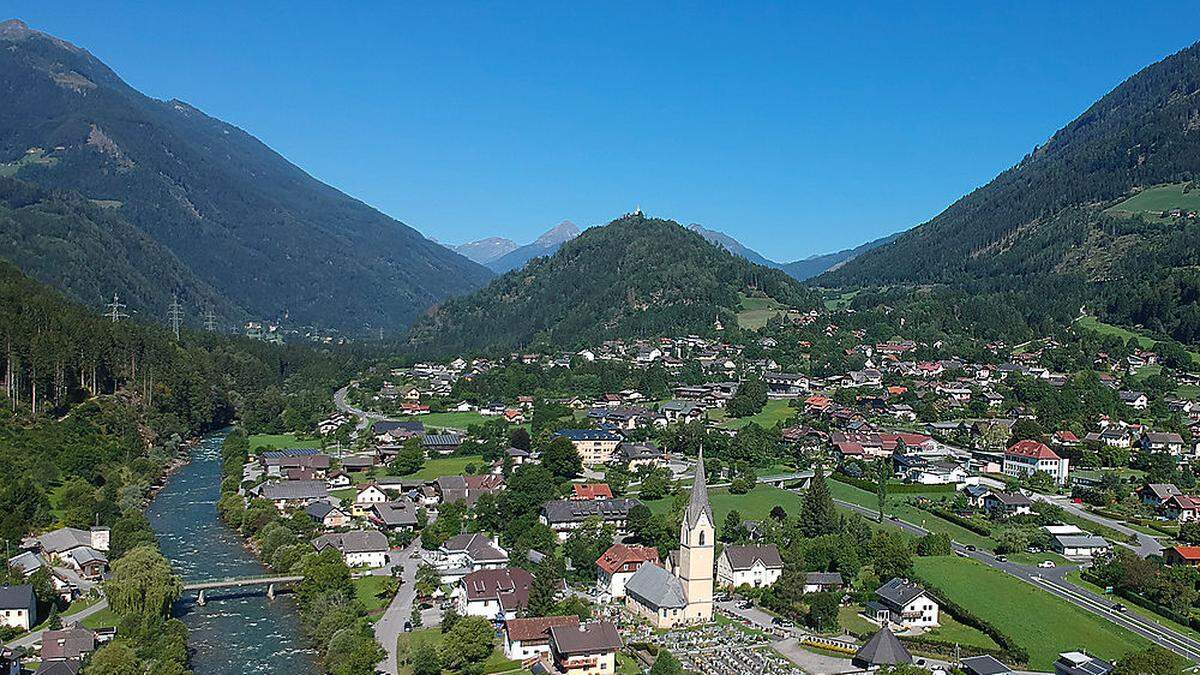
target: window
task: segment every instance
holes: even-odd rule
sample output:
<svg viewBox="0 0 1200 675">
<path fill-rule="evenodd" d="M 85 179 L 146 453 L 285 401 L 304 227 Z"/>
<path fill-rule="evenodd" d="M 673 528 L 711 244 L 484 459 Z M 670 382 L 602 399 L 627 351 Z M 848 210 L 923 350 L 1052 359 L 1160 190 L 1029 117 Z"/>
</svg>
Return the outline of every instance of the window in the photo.
<svg viewBox="0 0 1200 675">
<path fill-rule="evenodd" d="M 705 532 L 701 531 L 699 535 L 699 545 L 703 546 L 704 544 L 705 546 Z"/>
</svg>

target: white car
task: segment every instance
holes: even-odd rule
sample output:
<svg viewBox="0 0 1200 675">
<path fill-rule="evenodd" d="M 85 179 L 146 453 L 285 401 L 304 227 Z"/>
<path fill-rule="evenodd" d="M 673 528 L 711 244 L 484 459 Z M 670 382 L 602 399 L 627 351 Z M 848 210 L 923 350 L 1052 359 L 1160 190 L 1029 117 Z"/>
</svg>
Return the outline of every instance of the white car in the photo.
<svg viewBox="0 0 1200 675">
<path fill-rule="evenodd" d="M 1056 566 L 1054 562 L 1050 560 L 1044 560 L 1038 564 L 1038 567 L 1045 569 L 1053 568 Z"/>
</svg>

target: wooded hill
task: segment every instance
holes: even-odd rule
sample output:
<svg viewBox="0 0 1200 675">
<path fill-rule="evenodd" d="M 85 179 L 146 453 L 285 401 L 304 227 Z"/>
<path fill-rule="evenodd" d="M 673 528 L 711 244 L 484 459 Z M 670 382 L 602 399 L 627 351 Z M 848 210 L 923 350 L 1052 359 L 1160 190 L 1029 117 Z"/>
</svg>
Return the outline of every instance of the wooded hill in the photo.
<svg viewBox="0 0 1200 675">
<path fill-rule="evenodd" d="M 1179 218 L 1109 209 L 1140 190 L 1165 184 L 1187 184 L 1200 175 L 1200 45 L 1194 45 L 1133 75 L 1010 169 L 985 186 L 965 196 L 930 221 L 814 280 L 818 285 L 839 286 L 942 283 L 958 286 L 975 293 L 999 292 L 1016 295 L 1032 321 L 1073 318 L 1083 305 L 1121 323 L 1139 323 L 1186 341 L 1200 340 L 1200 279 L 1196 278 L 1198 223 L 1184 212 Z"/>
<path fill-rule="evenodd" d="M 78 248 L 38 245 L 31 250 L 15 249 L 30 240 L 22 236 L 0 249 L 0 255 L 18 262 L 41 258 L 35 274 L 46 269 L 59 264 L 90 271 L 93 285 L 105 289 L 134 284 L 129 296 L 155 301 L 151 285 L 185 294 L 184 301 L 198 304 L 205 292 L 181 277 L 179 264 L 226 301 L 215 308 L 231 320 L 245 314 L 261 319 L 287 314 L 295 322 L 353 330 L 405 327 L 423 310 L 446 297 L 479 288 L 494 274 L 430 240 L 416 231 L 306 174 L 249 134 L 177 100 L 159 101 L 136 91 L 85 50 L 12 21 L 0 23 L 0 92 L 7 92 L 0 107 L 0 173 L 49 189 L 69 191 L 104 205 L 123 220 L 111 230 L 120 240 L 155 241 L 178 260 L 179 266 L 160 255 L 141 261 L 121 256 L 95 256 L 85 265 L 71 254 Z M 137 307 L 145 313 L 160 315 L 165 306 Z"/>
<path fill-rule="evenodd" d="M 417 323 L 410 332 L 410 345 L 421 352 L 448 353 L 514 349 L 537 343 L 565 348 L 594 344 L 608 338 L 649 338 L 693 333 L 711 335 L 718 319 L 727 332 L 737 331 L 736 314 L 741 304 L 740 293 L 764 295 L 796 308 L 816 307 L 817 297 L 782 272 L 755 265 L 711 243 L 673 221 L 632 214 L 584 232 L 550 257 L 535 259 L 524 268 L 507 273 L 476 293 L 447 301 Z"/>
</svg>

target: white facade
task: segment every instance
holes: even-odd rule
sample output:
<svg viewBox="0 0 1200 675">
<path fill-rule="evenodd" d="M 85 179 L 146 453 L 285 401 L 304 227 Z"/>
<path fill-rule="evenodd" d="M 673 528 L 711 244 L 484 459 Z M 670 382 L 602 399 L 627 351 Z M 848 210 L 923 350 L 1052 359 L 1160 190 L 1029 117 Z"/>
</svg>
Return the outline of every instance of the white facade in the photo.
<svg viewBox="0 0 1200 675">
<path fill-rule="evenodd" d="M 1069 460 L 1064 458 L 1043 458 L 1039 459 L 1018 455 L 1006 454 L 1003 463 L 1003 473 L 1008 476 L 1015 477 L 1026 477 L 1040 471 L 1048 474 L 1059 484 L 1066 484 L 1069 470 Z"/>
<path fill-rule="evenodd" d="M 721 585 L 735 587 L 743 585 L 754 587 L 770 586 L 778 580 L 782 572 L 782 568 L 768 568 L 761 560 L 757 560 L 747 569 L 734 569 L 726 555 L 722 554 L 718 561 L 717 572 L 717 580 Z"/>
</svg>

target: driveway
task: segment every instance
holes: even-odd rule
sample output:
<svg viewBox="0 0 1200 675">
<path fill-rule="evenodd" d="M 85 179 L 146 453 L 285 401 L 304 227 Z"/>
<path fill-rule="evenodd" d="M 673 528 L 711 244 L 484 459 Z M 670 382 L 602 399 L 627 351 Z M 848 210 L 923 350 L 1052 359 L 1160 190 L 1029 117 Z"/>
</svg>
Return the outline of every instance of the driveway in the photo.
<svg viewBox="0 0 1200 675">
<path fill-rule="evenodd" d="M 67 615 L 62 615 L 61 618 L 64 624 L 75 623 L 82 621 L 83 619 L 107 608 L 108 604 L 107 599 L 101 599 L 100 601 L 80 611 Z M 42 631 L 39 630 L 21 637 L 6 644 L 5 646 L 11 649 L 21 647 L 30 648 L 41 643 L 42 635 Z"/>
<path fill-rule="evenodd" d="M 418 538 L 406 549 L 390 552 L 389 568 L 393 565 L 402 565 L 403 569 L 401 576 L 402 583 L 397 593 L 382 615 L 374 625 L 375 638 L 388 653 L 378 667 L 380 671 L 395 675 L 398 671 L 396 656 L 397 639 L 403 631 L 404 623 L 410 619 L 415 596 L 415 583 L 416 571 L 421 562 L 421 558 L 411 559 L 412 552 L 420 550 L 420 539 Z M 434 625 L 441 619 L 436 609 L 425 611 L 422 616 L 424 626 Z"/>
</svg>

